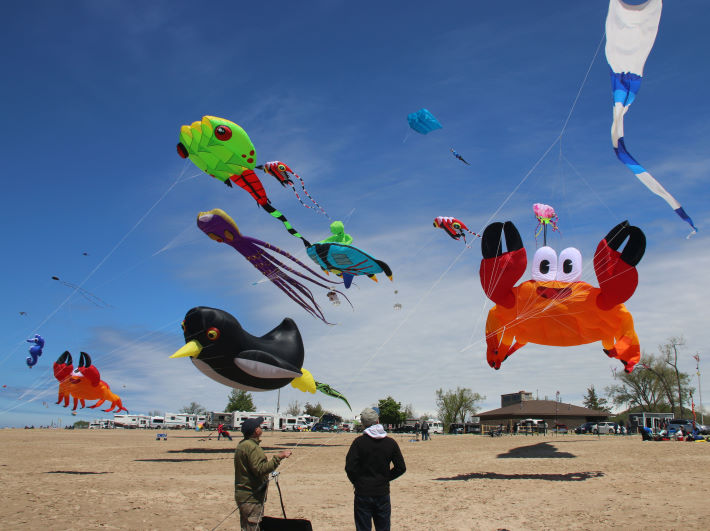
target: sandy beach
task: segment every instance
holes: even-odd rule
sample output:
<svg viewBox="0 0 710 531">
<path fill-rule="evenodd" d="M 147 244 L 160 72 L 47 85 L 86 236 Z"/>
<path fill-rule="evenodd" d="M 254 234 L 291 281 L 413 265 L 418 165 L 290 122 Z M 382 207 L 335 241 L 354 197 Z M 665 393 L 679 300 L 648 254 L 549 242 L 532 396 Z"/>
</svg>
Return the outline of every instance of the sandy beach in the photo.
<svg viewBox="0 0 710 531">
<path fill-rule="evenodd" d="M 428 442 L 411 442 L 409 435 L 396 435 L 407 464 L 407 473 L 392 484 L 393 529 L 419 530 L 438 529 L 705 529 L 710 515 L 707 477 L 710 472 L 710 443 L 642 442 L 640 436 L 505 436 L 495 438 L 469 435 L 435 436 Z M 82 530 L 86 529 L 239 530 L 233 495 L 233 451 L 238 441 L 219 440 L 193 431 L 169 431 L 167 441 L 156 441 L 156 431 L 120 430 L 44 430 L 0 429 L 0 481 L 4 502 L 0 514 L 3 529 Z M 294 455 L 280 466 L 280 483 L 287 517 L 310 519 L 315 530 L 352 529 L 352 489 L 343 471 L 345 455 L 355 434 L 293 433 L 265 433 L 262 444 L 267 454 L 290 447 Z M 265 514 L 282 516 L 278 492 L 271 484 Z"/>
</svg>

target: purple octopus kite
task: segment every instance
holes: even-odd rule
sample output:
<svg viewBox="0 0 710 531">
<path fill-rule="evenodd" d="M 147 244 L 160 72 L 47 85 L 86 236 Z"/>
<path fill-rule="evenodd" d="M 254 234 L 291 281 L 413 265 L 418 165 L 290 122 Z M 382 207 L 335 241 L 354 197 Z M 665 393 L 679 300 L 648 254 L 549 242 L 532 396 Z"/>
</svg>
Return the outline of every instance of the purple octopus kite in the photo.
<svg viewBox="0 0 710 531">
<path fill-rule="evenodd" d="M 198 215 L 197 224 L 199 228 L 213 240 L 229 245 L 241 254 L 256 268 L 281 290 L 313 316 L 328 324 L 321 309 L 316 302 L 311 291 L 297 279 L 290 276 L 288 272 L 316 285 L 331 291 L 330 280 L 322 276 L 289 253 L 278 248 L 266 242 L 241 234 L 234 220 L 221 209 L 214 209 L 207 212 L 202 212 Z M 269 249 L 284 256 L 311 273 L 312 277 L 295 270 L 282 262 L 264 249 Z M 351 303 L 343 293 L 339 292 L 347 301 Z M 324 285 L 319 280 L 330 283 Z"/>
</svg>

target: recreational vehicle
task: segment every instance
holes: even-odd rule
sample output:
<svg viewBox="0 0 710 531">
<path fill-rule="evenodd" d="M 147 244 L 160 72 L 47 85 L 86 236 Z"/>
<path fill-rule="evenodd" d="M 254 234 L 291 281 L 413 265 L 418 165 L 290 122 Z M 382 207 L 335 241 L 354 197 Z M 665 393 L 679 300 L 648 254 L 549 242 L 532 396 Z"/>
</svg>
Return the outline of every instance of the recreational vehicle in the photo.
<svg viewBox="0 0 710 531">
<path fill-rule="evenodd" d="M 216 429 L 220 424 L 224 425 L 226 429 L 233 429 L 233 421 L 234 415 L 230 412 L 209 412 L 206 417 L 205 422 L 205 427 L 211 429 Z"/>
<path fill-rule="evenodd" d="M 134 429 L 139 428 L 146 428 L 150 427 L 150 418 L 146 415 L 138 415 L 116 414 L 115 413 L 113 421 L 115 427 Z"/>
<path fill-rule="evenodd" d="M 429 426 L 429 432 L 432 433 L 439 434 L 443 434 L 443 426 L 442 422 L 437 419 L 427 419 L 427 422 Z"/>
<path fill-rule="evenodd" d="M 166 413 L 164 427 L 171 429 L 194 429 L 197 425 L 205 420 L 205 415 L 201 415 L 184 413 Z"/>
</svg>

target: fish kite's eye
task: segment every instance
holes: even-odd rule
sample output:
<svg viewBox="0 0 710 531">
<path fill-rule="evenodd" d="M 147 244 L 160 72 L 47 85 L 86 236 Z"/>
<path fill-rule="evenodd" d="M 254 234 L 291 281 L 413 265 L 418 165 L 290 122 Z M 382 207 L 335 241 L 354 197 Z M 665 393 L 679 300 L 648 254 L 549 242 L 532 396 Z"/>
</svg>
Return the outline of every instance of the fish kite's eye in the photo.
<svg viewBox="0 0 710 531">
<path fill-rule="evenodd" d="M 187 150 L 183 144 L 178 142 L 177 147 L 177 151 L 179 156 L 184 159 L 188 158 L 189 154 Z"/>
<path fill-rule="evenodd" d="M 185 329 L 186 331 L 185 323 L 184 319 L 181 324 L 181 327 L 184 333 Z"/>
<path fill-rule="evenodd" d="M 283 164 L 279 164 L 278 166 L 278 170 L 283 171 L 287 170 L 286 169 L 285 165 Z"/>
<path fill-rule="evenodd" d="M 216 138 L 222 141 L 227 141 L 232 137 L 232 133 L 231 129 L 227 126 L 223 125 L 219 125 L 214 130 Z"/>
<path fill-rule="evenodd" d="M 453 228 L 460 231 L 461 227 L 460 223 L 456 222 L 455 221 L 452 225 Z"/>
<path fill-rule="evenodd" d="M 555 280 L 557 273 L 558 261 L 556 252 L 551 248 L 546 246 L 540 248 L 536 251 L 533 259 L 532 278 L 537 281 L 551 281 Z"/>
<path fill-rule="evenodd" d="M 213 327 L 208 329 L 206 334 L 208 339 L 211 341 L 214 341 L 218 339 L 220 335 L 220 331 L 216 328 Z"/>
</svg>

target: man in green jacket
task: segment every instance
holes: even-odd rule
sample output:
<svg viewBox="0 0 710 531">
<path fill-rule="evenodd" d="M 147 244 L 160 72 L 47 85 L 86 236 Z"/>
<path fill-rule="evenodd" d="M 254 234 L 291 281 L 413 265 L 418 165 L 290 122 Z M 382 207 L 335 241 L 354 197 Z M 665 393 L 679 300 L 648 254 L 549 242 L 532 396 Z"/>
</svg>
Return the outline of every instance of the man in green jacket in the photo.
<svg viewBox="0 0 710 531">
<path fill-rule="evenodd" d="M 291 450 L 285 450 L 267 460 L 265 453 L 259 445 L 262 432 L 260 425 L 264 422 L 263 417 L 245 420 L 241 428 L 244 438 L 237 446 L 234 457 L 235 473 L 235 499 L 240 512 L 241 530 L 246 531 L 257 531 L 263 515 L 268 483 L 268 475 L 278 467 L 282 459 L 287 458 L 291 455 Z"/>
</svg>

